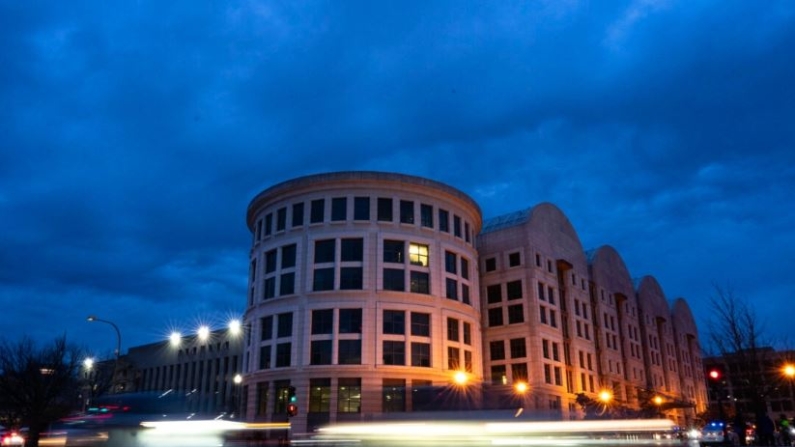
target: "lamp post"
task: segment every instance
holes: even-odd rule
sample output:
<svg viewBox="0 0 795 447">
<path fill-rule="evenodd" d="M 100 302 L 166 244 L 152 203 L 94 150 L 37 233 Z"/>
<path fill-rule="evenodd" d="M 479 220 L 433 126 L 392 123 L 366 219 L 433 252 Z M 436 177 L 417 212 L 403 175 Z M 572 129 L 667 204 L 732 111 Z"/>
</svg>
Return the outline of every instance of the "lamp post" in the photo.
<svg viewBox="0 0 795 447">
<path fill-rule="evenodd" d="M 117 325 L 112 322 L 107 320 L 101 319 L 93 315 L 89 315 L 87 318 L 87 321 L 92 322 L 99 322 L 107 324 L 113 327 L 116 333 L 117 337 L 117 345 L 115 353 L 115 360 L 112 380 L 111 382 L 113 386 L 115 393 L 115 385 L 116 377 L 118 372 L 119 360 L 121 349 L 121 334 L 119 329 Z"/>
</svg>

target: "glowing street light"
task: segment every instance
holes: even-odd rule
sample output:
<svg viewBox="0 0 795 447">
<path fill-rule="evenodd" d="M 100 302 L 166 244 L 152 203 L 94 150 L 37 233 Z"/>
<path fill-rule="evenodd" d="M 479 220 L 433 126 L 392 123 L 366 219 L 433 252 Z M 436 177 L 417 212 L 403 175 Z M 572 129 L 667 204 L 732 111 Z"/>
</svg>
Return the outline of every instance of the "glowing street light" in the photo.
<svg viewBox="0 0 795 447">
<path fill-rule="evenodd" d="M 235 319 L 230 321 L 229 326 L 229 330 L 231 335 L 239 335 L 242 331 L 241 323 L 240 320 Z"/>
<path fill-rule="evenodd" d="M 171 346 L 176 347 L 180 345 L 181 343 L 182 337 L 180 333 L 176 331 L 175 331 L 170 334 L 169 339 Z"/>
<path fill-rule="evenodd" d="M 462 371 L 458 371 L 454 374 L 453 379 L 454 383 L 460 386 L 465 386 L 468 381 L 468 377 L 466 373 Z"/>
<path fill-rule="evenodd" d="M 601 390 L 598 396 L 601 401 L 606 404 L 610 402 L 613 398 L 613 393 L 608 390 Z"/>
<path fill-rule="evenodd" d="M 241 382 L 242 384 L 242 375 L 238 373 L 233 377 L 233 383 L 239 385 Z"/>
<path fill-rule="evenodd" d="M 517 393 L 520 394 L 525 394 L 529 389 L 529 385 L 525 382 L 521 381 L 523 382 L 518 382 L 514 384 L 514 388 Z"/>
<path fill-rule="evenodd" d="M 795 378 L 795 365 L 791 364 L 787 364 L 783 366 L 782 371 L 785 376 L 790 379 L 791 379 Z"/>
<path fill-rule="evenodd" d="M 94 364 L 94 359 L 92 358 L 87 358 L 83 360 L 83 365 L 86 370 L 90 370 L 93 368 Z"/>
<path fill-rule="evenodd" d="M 200 340 L 203 341 L 207 340 L 209 338 L 210 332 L 209 328 L 206 326 L 201 326 L 198 330 L 197 334 Z"/>
<path fill-rule="evenodd" d="M 663 401 L 663 398 L 660 396 L 658 395 L 653 398 L 653 400 L 654 404 L 658 406 L 662 405 Z"/>
</svg>

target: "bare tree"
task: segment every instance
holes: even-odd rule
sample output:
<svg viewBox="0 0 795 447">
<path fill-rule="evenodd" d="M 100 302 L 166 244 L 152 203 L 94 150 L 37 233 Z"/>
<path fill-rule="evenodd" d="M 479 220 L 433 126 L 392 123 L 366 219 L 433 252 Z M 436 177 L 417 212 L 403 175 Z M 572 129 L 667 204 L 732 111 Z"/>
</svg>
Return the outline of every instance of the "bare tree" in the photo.
<svg viewBox="0 0 795 447">
<path fill-rule="evenodd" d="M 763 326 L 754 310 L 745 299 L 737 295 L 730 286 L 724 287 L 714 284 L 714 295 L 710 297 L 712 316 L 708 323 L 708 338 L 711 343 L 707 352 L 711 355 L 723 359 L 726 377 L 736 402 L 738 397 L 750 404 L 750 408 L 734 408 L 738 412 L 749 411 L 758 414 L 766 411 L 768 388 L 766 381 L 766 369 L 774 350 L 765 342 Z"/>
<path fill-rule="evenodd" d="M 66 343 L 66 336 L 57 338 L 51 343 L 40 347 L 30 338 L 24 337 L 16 343 L 3 340 L 0 344 L 0 393 L 3 397 L 0 415 L 8 425 L 27 425 L 29 429 L 27 447 L 37 447 L 40 435 L 53 422 L 65 416 L 76 407 L 79 393 L 79 381 L 78 376 L 82 355 L 80 349 Z"/>
</svg>

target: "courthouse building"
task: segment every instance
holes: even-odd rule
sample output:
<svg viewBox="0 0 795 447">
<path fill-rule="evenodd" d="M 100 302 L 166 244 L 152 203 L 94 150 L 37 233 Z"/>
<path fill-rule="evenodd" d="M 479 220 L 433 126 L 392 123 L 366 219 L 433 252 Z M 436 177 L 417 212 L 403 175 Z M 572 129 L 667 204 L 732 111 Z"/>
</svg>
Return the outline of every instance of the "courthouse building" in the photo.
<svg viewBox="0 0 795 447">
<path fill-rule="evenodd" d="M 573 419 L 583 417 L 577 396 L 596 398 L 606 389 L 613 393 L 613 404 L 639 409 L 652 397 L 689 404 L 665 413 L 684 425 L 705 408 L 706 397 L 696 328 L 686 302 L 680 298 L 670 305 L 657 281 L 651 275 L 634 282 L 617 251 L 607 245 L 587 252 L 564 213 L 552 204 L 543 204 L 483 222 L 478 203 L 459 190 L 432 180 L 400 174 L 371 172 L 339 172 L 302 177 L 278 184 L 259 193 L 248 206 L 247 223 L 252 235 L 241 384 L 243 414 L 247 419 L 261 421 L 285 420 L 290 403 L 298 408 L 291 420 L 294 432 L 301 433 L 327 423 L 386 419 L 430 411 L 475 410 L 482 412 L 523 408 L 529 417 Z"/>
</svg>

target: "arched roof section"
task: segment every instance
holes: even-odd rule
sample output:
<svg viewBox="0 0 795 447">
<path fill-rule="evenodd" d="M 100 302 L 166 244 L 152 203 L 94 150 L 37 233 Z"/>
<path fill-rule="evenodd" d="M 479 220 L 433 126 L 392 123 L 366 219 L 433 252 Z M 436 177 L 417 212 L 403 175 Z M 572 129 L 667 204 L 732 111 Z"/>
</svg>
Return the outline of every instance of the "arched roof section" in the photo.
<svg viewBox="0 0 795 447">
<path fill-rule="evenodd" d="M 528 235 L 534 245 L 549 253 L 558 253 L 571 263 L 579 265 L 583 269 L 587 269 L 587 262 L 583 247 L 575 230 L 569 220 L 559 208 L 550 203 L 541 203 L 530 209 L 528 220 Z"/>
<path fill-rule="evenodd" d="M 673 302 L 672 309 L 672 317 L 674 326 L 678 334 L 686 334 L 697 338 L 698 335 L 696 323 L 690 308 L 685 299 L 680 297 Z"/>
<path fill-rule="evenodd" d="M 658 282 L 653 276 L 647 275 L 640 279 L 637 291 L 638 303 L 641 309 L 646 313 L 654 317 L 660 317 L 667 320 L 671 319 L 668 304 L 662 289 Z"/>
<path fill-rule="evenodd" d="M 597 249 L 589 252 L 589 270 L 591 275 L 591 279 L 600 287 L 613 292 L 620 292 L 626 294 L 632 294 L 634 290 L 633 283 L 625 264 L 618 252 L 612 246 L 604 245 Z"/>
</svg>

